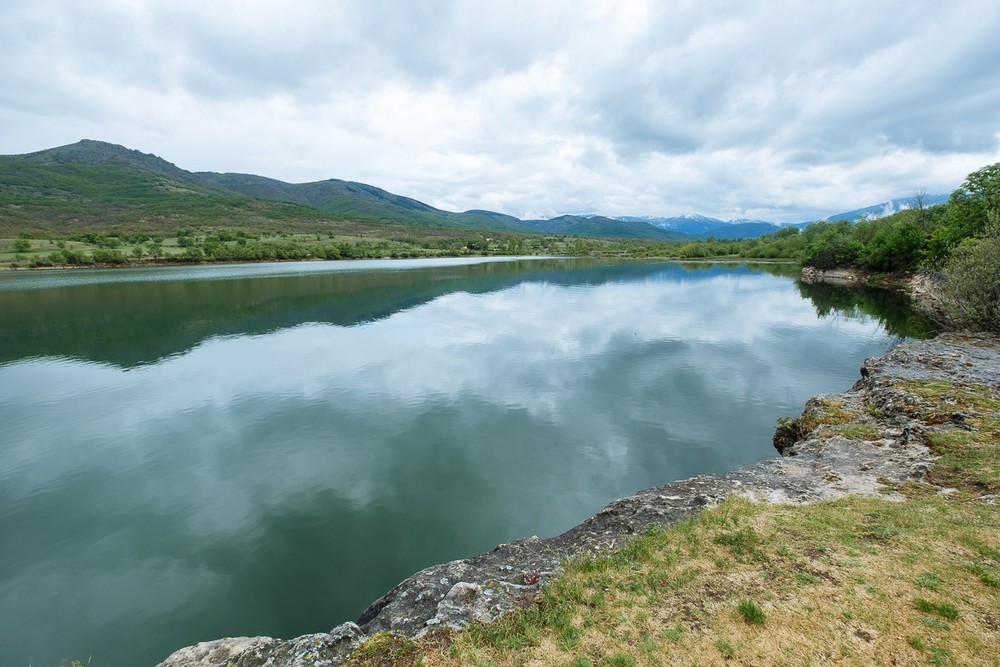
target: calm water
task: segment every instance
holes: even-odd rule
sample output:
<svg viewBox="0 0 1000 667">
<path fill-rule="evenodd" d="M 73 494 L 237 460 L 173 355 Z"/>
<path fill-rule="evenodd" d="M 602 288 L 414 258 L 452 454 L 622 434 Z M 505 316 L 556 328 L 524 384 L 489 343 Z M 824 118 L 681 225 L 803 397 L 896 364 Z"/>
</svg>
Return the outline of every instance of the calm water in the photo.
<svg viewBox="0 0 1000 667">
<path fill-rule="evenodd" d="M 745 267 L 551 260 L 464 263 L 438 260 L 2 274 L 0 280 L 0 636 L 4 665 L 56 666 L 64 658 L 94 656 L 93 665 L 151 666 L 182 645 L 228 635 L 292 636 L 326 629 L 358 615 L 377 596 L 420 567 L 477 553 L 520 536 L 558 534 L 622 495 L 689 475 L 732 469 L 774 455 L 769 442 L 777 416 L 798 414 L 809 395 L 849 388 L 864 357 L 884 352 L 910 324 L 904 303 L 827 288 L 800 288 L 792 279 Z"/>
</svg>

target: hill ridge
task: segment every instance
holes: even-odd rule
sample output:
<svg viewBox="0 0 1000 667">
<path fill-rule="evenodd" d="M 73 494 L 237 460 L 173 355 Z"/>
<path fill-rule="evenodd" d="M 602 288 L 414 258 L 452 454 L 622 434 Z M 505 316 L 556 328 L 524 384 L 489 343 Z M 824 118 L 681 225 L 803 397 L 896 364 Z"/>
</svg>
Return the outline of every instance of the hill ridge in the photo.
<svg viewBox="0 0 1000 667">
<path fill-rule="evenodd" d="M 751 238 L 778 231 L 786 226 L 763 220 L 722 220 L 699 214 L 656 216 L 559 215 L 546 219 L 522 220 L 506 214 L 480 209 L 457 212 L 442 210 L 424 202 L 365 183 L 332 178 L 302 183 L 292 183 L 260 175 L 237 172 L 188 171 L 154 154 L 95 139 L 83 139 L 75 143 L 25 154 L 0 156 L 0 233 L 59 228 L 65 231 L 108 225 L 152 224 L 148 220 L 172 220 L 173 226 L 238 225 L 247 221 L 277 229 L 293 218 L 312 224 L 323 219 L 395 224 L 400 223 L 430 227 L 669 241 L 692 241 L 709 237 L 721 239 Z M 840 220 L 908 206 L 911 198 L 896 198 L 883 203 L 829 216 L 826 220 Z M 925 195 L 927 204 L 938 203 L 942 195 Z M 812 223 L 800 223 L 793 225 L 802 228 Z"/>
</svg>

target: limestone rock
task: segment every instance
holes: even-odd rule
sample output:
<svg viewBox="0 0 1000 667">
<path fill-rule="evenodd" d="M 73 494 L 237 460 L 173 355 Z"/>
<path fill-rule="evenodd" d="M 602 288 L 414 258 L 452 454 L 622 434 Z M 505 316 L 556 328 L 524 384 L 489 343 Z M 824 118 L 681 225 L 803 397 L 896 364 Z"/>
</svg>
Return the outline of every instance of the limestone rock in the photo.
<svg viewBox="0 0 1000 667">
<path fill-rule="evenodd" d="M 275 641 L 268 637 L 235 637 L 203 642 L 178 650 L 157 666 L 159 667 L 224 667 L 244 651 Z"/>
</svg>

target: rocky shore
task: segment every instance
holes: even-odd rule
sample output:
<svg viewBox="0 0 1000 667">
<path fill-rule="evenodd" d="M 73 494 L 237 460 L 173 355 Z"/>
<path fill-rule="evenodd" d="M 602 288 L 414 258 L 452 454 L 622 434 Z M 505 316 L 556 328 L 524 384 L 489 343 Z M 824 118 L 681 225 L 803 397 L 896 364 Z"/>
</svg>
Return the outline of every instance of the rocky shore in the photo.
<svg viewBox="0 0 1000 667">
<path fill-rule="evenodd" d="M 1000 391 L 1000 338 L 946 334 L 932 340 L 902 343 L 882 357 L 866 359 L 858 382 L 845 393 L 817 396 L 808 402 L 801 416 L 778 425 L 773 442 L 780 456 L 722 475 L 697 477 L 652 488 L 611 503 L 599 513 L 564 534 L 548 539 L 530 538 L 499 546 L 489 553 L 428 568 L 408 578 L 370 605 L 358 620 L 336 626 L 333 630 L 286 640 L 265 637 L 220 639 L 180 649 L 158 667 L 326 667 L 341 664 L 365 638 L 384 631 L 415 638 L 441 627 L 458 629 L 472 622 L 490 622 L 506 612 L 533 601 L 543 583 L 560 572 L 563 562 L 613 549 L 652 524 L 668 525 L 734 495 L 771 503 L 808 503 L 855 494 L 906 500 L 898 489 L 911 481 L 925 484 L 934 457 L 924 442 L 924 434 L 941 429 L 966 429 L 964 413 L 938 410 L 933 424 L 908 407 L 916 400 L 907 387 L 913 383 L 937 382 L 957 386 L 986 387 L 993 395 Z"/>
</svg>

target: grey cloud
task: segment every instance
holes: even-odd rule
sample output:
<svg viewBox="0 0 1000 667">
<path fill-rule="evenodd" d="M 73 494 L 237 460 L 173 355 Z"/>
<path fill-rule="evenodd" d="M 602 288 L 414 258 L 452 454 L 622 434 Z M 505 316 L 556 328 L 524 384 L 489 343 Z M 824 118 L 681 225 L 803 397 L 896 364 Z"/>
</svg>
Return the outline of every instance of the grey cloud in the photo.
<svg viewBox="0 0 1000 667">
<path fill-rule="evenodd" d="M 929 46 L 941 18 L 929 12 L 918 13 L 912 6 L 897 5 L 879 13 L 870 11 L 833 17 L 834 7 L 807 12 L 733 11 L 739 19 L 717 26 L 717 34 L 705 36 L 706 26 L 690 25 L 688 35 L 673 35 L 675 42 L 663 42 L 658 25 L 647 31 L 647 39 L 634 48 L 645 58 L 631 56 L 624 64 L 638 63 L 633 69 L 613 68 L 607 73 L 610 83 L 596 87 L 591 103 L 600 110 L 602 129 L 619 142 L 624 156 L 646 151 L 693 152 L 710 147 L 740 147 L 764 144 L 793 150 L 797 161 L 811 153 L 819 159 L 836 160 L 839 152 L 880 135 L 896 145 L 939 151 L 982 151 L 996 148 L 997 118 L 988 112 L 999 100 L 998 71 L 987 64 L 1000 61 L 1000 49 L 990 33 L 948 34 L 945 38 L 955 52 Z M 985 24 L 996 27 L 996 11 L 992 11 L 986 18 Z M 892 58 L 905 69 L 892 69 Z"/>
</svg>

